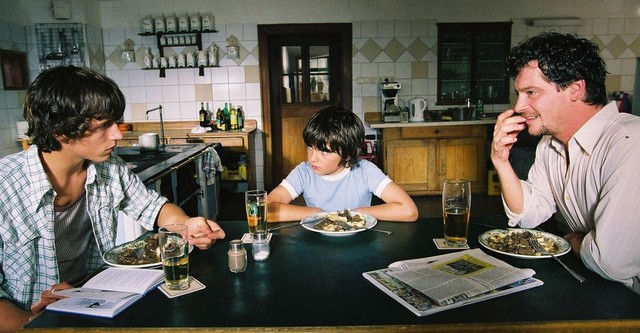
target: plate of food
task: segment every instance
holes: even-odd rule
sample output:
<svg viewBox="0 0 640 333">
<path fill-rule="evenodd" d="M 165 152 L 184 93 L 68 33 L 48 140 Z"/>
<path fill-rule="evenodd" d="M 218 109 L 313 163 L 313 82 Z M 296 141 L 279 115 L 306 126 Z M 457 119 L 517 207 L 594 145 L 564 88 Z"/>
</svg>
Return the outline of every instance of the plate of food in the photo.
<svg viewBox="0 0 640 333">
<path fill-rule="evenodd" d="M 373 227 L 377 224 L 377 219 L 370 215 L 357 212 L 352 212 L 348 210 L 332 212 L 322 212 L 306 217 L 301 221 L 301 225 L 308 230 L 330 236 L 347 236 L 364 231 Z"/>
<path fill-rule="evenodd" d="M 119 245 L 106 252 L 103 256 L 103 260 L 109 265 L 118 267 L 139 268 L 144 268 L 160 266 L 161 262 L 158 237 L 156 233 L 147 235 L 144 239 L 138 239 L 128 242 Z"/>
<path fill-rule="evenodd" d="M 496 229 L 485 232 L 479 236 L 479 243 L 488 250 L 507 255 L 527 259 L 551 258 L 551 255 L 539 253 L 534 250 L 529 243 L 527 238 L 531 235 L 536 238 L 544 250 L 557 256 L 563 255 L 567 253 L 571 250 L 570 244 L 563 238 L 553 234 L 542 231 L 530 229 Z"/>
</svg>

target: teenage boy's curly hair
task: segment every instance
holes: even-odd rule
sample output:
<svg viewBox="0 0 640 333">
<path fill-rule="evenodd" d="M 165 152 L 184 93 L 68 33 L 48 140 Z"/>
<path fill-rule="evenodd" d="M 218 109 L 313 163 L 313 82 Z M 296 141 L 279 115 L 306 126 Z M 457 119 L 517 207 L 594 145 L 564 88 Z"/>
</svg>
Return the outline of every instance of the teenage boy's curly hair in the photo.
<svg viewBox="0 0 640 333">
<path fill-rule="evenodd" d="M 125 97 L 114 81 L 103 75 L 87 68 L 68 66 L 62 66 L 48 69 L 39 74 L 27 90 L 23 111 L 24 118 L 29 122 L 29 128 L 26 134 L 31 137 L 33 144 L 37 145 L 40 150 L 47 152 L 59 150 L 62 146 L 55 136 L 64 136 L 68 139 L 77 139 L 83 137 L 90 127 L 93 120 L 103 120 L 116 121 L 122 117 L 125 106 Z"/>
</svg>

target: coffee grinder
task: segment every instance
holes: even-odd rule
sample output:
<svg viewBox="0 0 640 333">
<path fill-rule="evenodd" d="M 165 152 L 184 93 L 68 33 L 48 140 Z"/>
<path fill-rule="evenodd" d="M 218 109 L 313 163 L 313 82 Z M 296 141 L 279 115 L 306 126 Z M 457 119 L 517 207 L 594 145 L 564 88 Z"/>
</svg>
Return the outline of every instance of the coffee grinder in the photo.
<svg viewBox="0 0 640 333">
<path fill-rule="evenodd" d="M 398 93 L 401 88 L 401 84 L 397 82 L 390 82 L 387 80 L 381 84 L 381 95 L 382 113 L 382 117 L 384 122 L 400 122 L 401 119 L 400 112 L 401 111 L 398 102 Z"/>
</svg>

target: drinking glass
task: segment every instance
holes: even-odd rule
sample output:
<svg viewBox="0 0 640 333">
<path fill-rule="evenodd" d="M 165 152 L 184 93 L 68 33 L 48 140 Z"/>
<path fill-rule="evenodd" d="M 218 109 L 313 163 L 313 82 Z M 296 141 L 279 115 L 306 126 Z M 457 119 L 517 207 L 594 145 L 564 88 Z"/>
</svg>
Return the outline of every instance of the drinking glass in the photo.
<svg viewBox="0 0 640 333">
<path fill-rule="evenodd" d="M 249 233 L 252 235 L 258 231 L 262 231 L 266 232 L 267 228 L 267 192 L 263 190 L 250 190 L 245 193 L 245 202 Z"/>
<path fill-rule="evenodd" d="M 471 203 L 471 188 L 470 181 L 462 179 L 448 179 L 444 181 L 443 187 L 442 202 L 444 225 L 444 234 L 446 245 L 457 247 L 466 245 L 467 241 Z"/>
<path fill-rule="evenodd" d="M 187 225 L 172 224 L 160 227 L 159 232 L 159 243 L 163 269 L 167 288 L 173 290 L 186 290 L 189 286 L 189 250 Z"/>
</svg>

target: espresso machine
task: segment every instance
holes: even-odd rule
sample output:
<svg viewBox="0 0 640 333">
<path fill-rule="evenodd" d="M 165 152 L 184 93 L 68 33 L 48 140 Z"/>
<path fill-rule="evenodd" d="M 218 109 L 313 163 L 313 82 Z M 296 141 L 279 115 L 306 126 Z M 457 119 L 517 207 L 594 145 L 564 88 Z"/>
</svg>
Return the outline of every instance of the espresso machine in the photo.
<svg viewBox="0 0 640 333">
<path fill-rule="evenodd" d="M 384 122 L 400 122 L 401 119 L 400 112 L 401 111 L 398 102 L 398 93 L 401 88 L 401 84 L 397 82 L 390 82 L 386 79 L 385 82 L 381 83 L 381 100 L 382 118 Z"/>
</svg>

